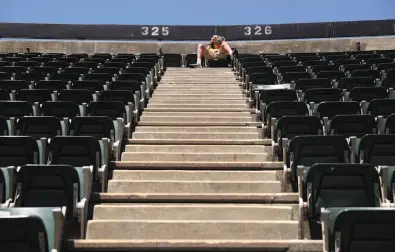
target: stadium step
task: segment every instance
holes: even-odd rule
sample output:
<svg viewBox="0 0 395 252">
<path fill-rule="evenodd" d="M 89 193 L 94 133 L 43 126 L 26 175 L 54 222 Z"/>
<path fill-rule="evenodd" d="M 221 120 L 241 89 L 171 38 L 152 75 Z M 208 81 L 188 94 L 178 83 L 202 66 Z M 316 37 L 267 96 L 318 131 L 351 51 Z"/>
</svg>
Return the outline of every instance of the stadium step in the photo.
<svg viewBox="0 0 395 252">
<path fill-rule="evenodd" d="M 73 246 L 84 248 L 94 245 L 119 249 L 126 245 L 135 248 L 149 248 L 154 244 L 163 244 L 164 248 L 215 248 L 244 247 L 259 248 L 266 251 L 285 251 L 292 246 L 304 245 L 303 241 L 298 240 L 300 233 L 298 216 L 294 206 L 298 203 L 298 194 L 284 191 L 283 180 L 283 162 L 272 162 L 272 140 L 262 138 L 261 122 L 257 122 L 253 116 L 254 110 L 247 107 L 246 98 L 229 68 L 179 69 L 167 70 L 154 92 L 122 154 L 121 161 L 113 162 L 111 169 L 113 173 L 106 192 L 97 194 L 96 199 L 103 204 L 95 205 L 93 217 L 88 223 L 85 243 L 81 241 L 76 242 Z"/>
<path fill-rule="evenodd" d="M 115 170 L 113 174 L 113 180 L 121 180 L 119 179 L 127 180 L 145 180 L 149 179 L 160 180 L 196 181 L 194 180 L 202 181 L 276 181 L 279 176 L 280 172 L 278 171 L 210 171 L 205 170 L 199 171 L 173 170 L 154 171 L 135 170 Z"/>
<path fill-rule="evenodd" d="M 149 220 L 242 220 L 246 221 L 275 220 L 293 220 L 292 206 L 280 206 L 261 204 L 256 205 L 248 204 L 222 204 L 218 205 L 212 204 L 183 204 L 122 204 L 106 204 L 94 206 L 94 220 L 134 220 L 138 219 Z"/>
</svg>

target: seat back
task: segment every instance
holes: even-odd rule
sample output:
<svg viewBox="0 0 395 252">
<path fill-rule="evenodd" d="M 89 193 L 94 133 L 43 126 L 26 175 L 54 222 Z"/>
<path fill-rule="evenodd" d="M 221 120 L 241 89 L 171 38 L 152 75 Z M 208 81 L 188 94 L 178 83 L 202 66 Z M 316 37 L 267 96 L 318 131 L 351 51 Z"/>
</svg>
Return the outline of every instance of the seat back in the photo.
<svg viewBox="0 0 395 252">
<path fill-rule="evenodd" d="M 40 217 L 36 216 L 30 216 L 21 215 L 17 216 L 0 216 L 0 251 L 23 251 L 30 252 L 45 251 L 49 251 L 48 246 L 48 239 L 45 226 L 43 222 Z"/>
<path fill-rule="evenodd" d="M 289 144 L 287 153 L 286 158 L 286 162 L 287 166 L 291 168 L 291 182 L 297 181 L 297 166 L 301 165 L 309 167 L 316 163 L 344 163 L 348 162 L 349 158 L 349 151 L 348 144 L 344 136 L 334 135 L 328 136 L 297 136 L 292 139 Z"/>
<path fill-rule="evenodd" d="M 70 89 L 68 90 L 63 90 L 59 93 L 58 97 L 60 101 L 73 102 L 80 104 L 84 103 L 89 104 L 93 99 L 92 93 L 89 90 L 85 89 Z"/>
<path fill-rule="evenodd" d="M 15 204 L 16 207 L 66 207 L 66 219 L 71 220 L 73 217 L 75 204 L 79 199 L 79 188 L 77 171 L 72 166 L 66 165 L 25 165 L 20 168 L 16 174 L 16 181 L 18 193 Z"/>
<path fill-rule="evenodd" d="M 134 96 L 132 92 L 133 91 L 123 90 L 106 90 L 102 92 L 100 96 L 100 101 L 113 101 L 122 102 L 123 104 L 127 104 L 130 102 L 134 103 L 139 101 L 134 101 Z"/>
<path fill-rule="evenodd" d="M 369 115 L 338 115 L 333 117 L 330 123 L 330 127 L 329 128 L 330 134 L 335 135 L 342 135 L 348 137 L 354 136 L 360 138 L 367 134 L 373 134 L 377 132 L 377 127 L 374 116 Z"/>
<path fill-rule="evenodd" d="M 295 86 L 295 90 L 301 90 L 304 92 L 310 89 L 319 88 L 331 88 L 331 84 L 329 80 L 325 78 L 319 78 L 315 79 L 300 79 L 297 81 L 296 82 Z"/>
<path fill-rule="evenodd" d="M 61 80 L 42 80 L 38 82 L 37 81 L 36 88 L 39 89 L 45 89 L 51 92 L 56 91 L 67 89 L 67 81 Z"/>
<path fill-rule="evenodd" d="M 27 136 L 2 136 L 0 139 L 0 167 L 15 166 L 21 166 L 27 164 L 37 164 L 39 161 L 39 151 L 37 143 L 35 139 Z"/>
<path fill-rule="evenodd" d="M 26 101 L 32 104 L 33 104 L 36 102 L 40 103 L 40 104 L 45 102 L 47 101 L 51 101 L 52 99 L 51 93 L 48 90 L 44 89 L 22 89 L 18 91 L 16 95 L 16 99 L 20 101 Z"/>
<path fill-rule="evenodd" d="M 381 116 L 386 117 L 394 113 L 395 113 L 395 99 L 375 99 L 371 101 L 370 101 L 368 106 L 367 109 L 367 113 L 373 115 L 374 117 Z"/>
<path fill-rule="evenodd" d="M 137 80 L 132 79 L 128 80 L 119 80 L 115 81 L 110 84 L 110 89 L 113 90 L 126 90 L 131 91 L 134 93 L 137 91 L 141 91 L 141 84 L 140 80 Z"/>
<path fill-rule="evenodd" d="M 121 102 L 115 101 L 102 101 L 98 102 L 92 102 L 88 107 L 88 112 L 87 110 L 88 115 L 93 116 L 105 116 L 109 117 L 113 120 L 115 120 L 118 118 L 122 118 L 126 121 L 126 111 L 125 106 Z"/>
<path fill-rule="evenodd" d="M 1 80 L 0 83 L 0 89 L 4 89 L 8 91 L 18 91 L 22 89 L 29 89 L 30 83 L 24 80 Z"/>
<path fill-rule="evenodd" d="M 25 101 L 0 101 L 0 116 L 6 118 L 6 119 L 15 118 L 19 118 L 23 116 L 32 116 L 33 114 L 33 109 L 30 103 Z"/>
<path fill-rule="evenodd" d="M 109 117 L 101 116 L 92 116 L 88 117 L 76 117 L 71 121 L 70 130 L 70 136 L 91 136 L 100 141 L 102 138 L 106 138 L 114 140 L 114 126 L 112 121 Z"/>
<path fill-rule="evenodd" d="M 345 164 L 328 163 L 324 164 L 315 164 L 308 169 L 303 180 L 303 195 L 304 201 L 307 201 L 309 206 L 308 216 L 311 218 L 318 218 L 321 213 L 321 208 L 340 207 L 380 207 L 381 198 L 379 174 L 374 166 L 370 164 Z"/>
<path fill-rule="evenodd" d="M 328 251 L 347 251 L 352 252 L 369 251 L 392 252 L 395 245 L 395 210 L 392 208 L 361 208 L 329 208 L 329 214 L 323 218 L 328 221 L 327 227 L 328 239 L 327 241 L 329 249 Z"/>
<path fill-rule="evenodd" d="M 164 67 L 181 67 L 182 56 L 179 54 L 172 54 L 166 53 L 168 54 L 164 54 Z"/>
<path fill-rule="evenodd" d="M 43 103 L 43 104 L 40 111 L 42 116 L 53 116 L 59 118 L 73 118 L 79 115 L 80 114 L 80 110 L 78 104 L 74 102 L 68 101 L 59 101 L 57 102 L 47 102 Z"/>
<path fill-rule="evenodd" d="M 93 178 L 95 178 L 96 169 L 100 164 L 101 157 L 100 146 L 98 142 L 94 137 L 88 136 L 57 136 L 52 139 L 48 147 L 49 151 L 49 157 L 48 157 L 50 164 L 61 164 L 70 165 L 76 167 L 89 166 L 93 165 Z"/>
<path fill-rule="evenodd" d="M 276 129 L 276 141 L 279 142 L 281 138 L 285 138 L 290 139 L 300 135 L 322 135 L 322 127 L 321 122 L 319 118 L 315 116 L 282 116 L 278 121 Z"/>
<path fill-rule="evenodd" d="M 360 160 L 360 162 L 372 164 L 376 166 L 382 165 L 395 166 L 395 135 L 388 135 L 370 134 L 365 136 L 361 138 L 359 145 L 358 155 Z"/>
<path fill-rule="evenodd" d="M 369 102 L 374 99 L 384 99 L 388 97 L 388 94 L 386 89 L 382 87 L 356 87 L 350 90 L 349 98 L 353 101 L 359 101 L 357 102 L 365 101 Z"/>
<path fill-rule="evenodd" d="M 349 102 L 325 101 L 327 102 L 322 102 L 318 105 L 316 113 L 317 116 L 322 119 L 322 118 L 327 117 L 328 119 L 332 119 L 333 117 L 337 115 L 360 114 L 360 104 L 357 102 Z"/>
<path fill-rule="evenodd" d="M 294 90 L 286 89 L 276 89 L 272 90 L 264 90 L 260 92 L 260 99 L 263 103 L 268 104 L 275 101 L 297 101 L 297 95 L 295 91 Z"/>
<path fill-rule="evenodd" d="M 60 121 L 56 117 L 48 116 L 26 116 L 19 119 L 16 124 L 16 135 L 28 136 L 32 137 L 37 140 L 44 138 L 52 138 L 58 135 L 62 135 L 62 129 Z"/>
<path fill-rule="evenodd" d="M 9 130 L 8 126 L 7 121 L 5 118 L 1 117 L 0 118 L 0 136 L 8 136 L 9 134 Z"/>
</svg>

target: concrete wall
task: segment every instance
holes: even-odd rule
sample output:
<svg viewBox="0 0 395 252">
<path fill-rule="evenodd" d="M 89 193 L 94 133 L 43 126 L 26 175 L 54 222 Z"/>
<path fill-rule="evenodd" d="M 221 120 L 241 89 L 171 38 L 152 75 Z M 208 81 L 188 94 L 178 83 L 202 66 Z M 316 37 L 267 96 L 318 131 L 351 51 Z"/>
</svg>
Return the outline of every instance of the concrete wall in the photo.
<svg viewBox="0 0 395 252">
<path fill-rule="evenodd" d="M 198 42 L 186 42 L 182 43 L 178 42 L 139 42 L 127 41 L 123 42 L 107 41 L 75 41 L 71 40 L 67 41 L 47 40 L 0 40 L 0 52 L 24 52 L 26 48 L 30 48 L 31 52 L 40 52 L 44 53 L 53 52 L 60 52 L 68 54 L 73 53 L 86 53 L 90 54 L 97 53 L 128 53 L 157 52 L 161 47 L 165 53 L 179 53 L 184 54 L 191 53 L 195 53 Z M 351 51 L 355 50 L 355 42 L 360 41 L 362 50 L 384 50 L 395 49 L 395 36 L 391 37 L 376 37 L 354 38 L 321 39 L 307 40 L 292 40 L 270 41 L 242 42 L 229 42 L 232 47 L 238 48 L 240 53 L 264 53 L 313 52 L 340 51 Z"/>
</svg>

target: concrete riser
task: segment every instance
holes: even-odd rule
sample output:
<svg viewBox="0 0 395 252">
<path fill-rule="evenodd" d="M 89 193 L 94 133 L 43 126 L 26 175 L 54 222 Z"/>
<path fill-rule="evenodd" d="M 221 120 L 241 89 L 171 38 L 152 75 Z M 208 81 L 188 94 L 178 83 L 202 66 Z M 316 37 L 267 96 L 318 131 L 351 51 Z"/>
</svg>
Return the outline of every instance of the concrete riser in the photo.
<svg viewBox="0 0 395 252">
<path fill-rule="evenodd" d="M 161 239 L 188 240 L 251 240 L 290 239 L 298 239 L 298 226 L 296 221 L 262 221 L 258 222 L 242 221 L 153 221 L 140 221 L 122 220 L 116 221 L 108 220 L 97 220 L 88 222 L 88 231 L 86 237 L 88 239 L 153 239 L 157 240 Z"/>
<path fill-rule="evenodd" d="M 125 152 L 152 152 L 187 153 L 244 153 L 251 154 L 255 153 L 259 154 L 268 152 L 266 151 L 271 148 L 270 146 L 238 145 L 126 145 Z"/>
<path fill-rule="evenodd" d="M 240 117 L 200 117 L 196 116 L 196 117 L 191 116 L 187 117 L 185 116 L 181 116 L 177 117 L 177 116 L 172 117 L 164 116 L 163 117 L 157 116 L 143 116 L 140 118 L 140 122 L 176 122 L 185 123 L 196 122 L 200 123 L 204 122 L 208 123 L 209 122 L 223 122 L 221 123 L 230 122 L 228 123 L 236 122 L 240 122 L 244 123 L 253 122 L 252 118 Z"/>
<path fill-rule="evenodd" d="M 247 104 L 244 100 L 237 99 L 239 100 L 213 100 L 207 99 L 209 100 L 150 100 L 148 106 L 149 108 L 151 104 L 152 105 L 183 105 L 181 106 L 188 105 L 194 107 L 198 107 L 198 105 L 211 105 L 211 107 L 219 107 L 216 105 L 223 105 L 226 107 L 230 107 L 234 106 L 241 107 L 248 105 Z"/>
<path fill-rule="evenodd" d="M 148 112 L 143 112 L 143 116 L 201 116 L 220 117 L 242 117 L 251 118 L 251 113 L 247 112 L 150 112 L 146 111 Z"/>
<path fill-rule="evenodd" d="M 279 171 L 217 171 L 213 170 L 207 171 L 208 170 L 198 171 L 176 170 L 166 170 L 162 171 L 158 170 L 150 170 L 146 171 L 142 170 L 115 170 L 113 173 L 113 180 L 132 180 L 136 181 L 141 180 L 164 180 L 171 181 L 169 180 L 182 181 L 251 181 L 276 181 L 278 176 Z"/>
<path fill-rule="evenodd" d="M 232 104 L 198 104 L 200 105 L 192 104 L 172 103 L 174 102 L 170 103 L 156 103 L 158 104 L 153 103 L 149 103 L 147 107 L 150 108 L 158 108 L 163 109 L 165 108 L 178 109 L 176 108 L 183 109 L 189 108 L 194 109 L 206 109 L 204 110 L 211 109 L 218 109 L 222 108 L 226 109 L 230 108 L 239 109 L 247 109 L 248 107 L 246 103 Z"/>
<path fill-rule="evenodd" d="M 135 131 L 136 132 L 151 132 L 155 133 L 164 132 L 190 133 L 231 133 L 258 133 L 262 130 L 255 128 L 257 127 L 168 127 L 164 126 L 160 127 L 138 126 Z"/>
<path fill-rule="evenodd" d="M 284 206 L 253 205 L 235 204 L 149 204 L 126 204 L 122 205 L 120 204 L 115 205 L 106 204 L 94 206 L 94 220 L 252 220 L 250 221 L 257 220 L 292 220 L 292 207 Z"/>
<path fill-rule="evenodd" d="M 110 180 L 108 186 L 108 192 L 111 193 L 175 193 L 173 194 L 182 193 L 202 193 L 206 194 L 217 193 L 281 193 L 281 181 L 264 181 L 260 182 L 252 181 L 245 182 L 235 181 L 212 182 L 208 181 L 193 181 L 195 182 L 187 181 L 143 181 L 121 180 Z"/>
<path fill-rule="evenodd" d="M 143 132 L 134 132 L 132 136 L 133 139 L 233 139 L 237 140 L 242 139 L 259 139 L 260 137 L 259 133 L 236 133 L 238 134 L 232 133 L 188 133 L 166 132 L 159 133 Z"/>
<path fill-rule="evenodd" d="M 152 153 L 145 153 L 123 152 L 121 160 L 124 161 L 168 161 L 191 162 L 193 161 L 200 162 L 204 161 L 209 162 L 261 162 L 268 161 L 269 159 L 266 153 L 258 154 L 248 154 L 244 153 L 240 154 L 232 153 L 160 153 L 156 152 Z"/>
</svg>

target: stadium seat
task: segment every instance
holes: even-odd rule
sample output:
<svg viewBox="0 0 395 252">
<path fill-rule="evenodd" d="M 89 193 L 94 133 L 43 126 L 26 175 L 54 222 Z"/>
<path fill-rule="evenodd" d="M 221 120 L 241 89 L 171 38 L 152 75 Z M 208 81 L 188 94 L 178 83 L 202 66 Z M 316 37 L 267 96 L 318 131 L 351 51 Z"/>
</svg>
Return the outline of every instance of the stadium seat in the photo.
<svg viewBox="0 0 395 252">
<path fill-rule="evenodd" d="M 58 97 L 59 101 L 65 101 L 74 102 L 80 105 L 80 108 L 84 103 L 87 104 L 83 106 L 85 106 L 94 100 L 91 92 L 89 90 L 83 89 L 65 89 L 59 92 Z"/>
<path fill-rule="evenodd" d="M 349 91 L 353 88 L 356 87 L 371 87 L 375 86 L 375 79 L 371 77 L 346 77 L 348 78 L 343 78 L 339 80 L 337 87 L 338 88 Z"/>
<path fill-rule="evenodd" d="M 128 64 L 126 63 L 120 62 L 116 62 L 112 61 L 110 62 L 106 62 L 101 66 L 104 68 L 115 68 L 119 70 L 117 71 L 121 71 L 126 68 Z"/>
<path fill-rule="evenodd" d="M 380 64 L 386 64 L 394 62 L 390 59 L 384 58 L 371 58 L 367 60 L 366 59 L 366 64 L 371 65 L 373 69 L 377 68 Z"/>
<path fill-rule="evenodd" d="M 172 54 L 166 53 L 168 54 L 164 54 L 164 66 L 165 68 L 170 67 L 182 67 L 182 56 L 179 54 Z"/>
<path fill-rule="evenodd" d="M 345 137 L 337 135 L 331 135 L 327 136 L 298 136 L 289 141 L 289 143 L 284 141 L 282 144 L 283 148 L 283 153 L 286 153 L 286 158 L 284 161 L 284 168 L 285 166 L 284 176 L 289 177 L 286 181 L 291 181 L 291 184 L 294 191 L 298 191 L 297 167 L 300 166 L 310 167 L 316 163 L 349 163 L 350 151 Z"/>
<path fill-rule="evenodd" d="M 15 66 L 19 66 L 32 68 L 38 66 L 40 66 L 40 62 L 34 61 L 20 61 L 18 62 L 17 63 L 16 61 Z"/>
<path fill-rule="evenodd" d="M 323 135 L 322 127 L 320 119 L 314 116 L 282 116 L 278 121 L 275 130 L 273 142 L 272 147 L 273 145 L 273 151 L 274 155 L 277 154 L 277 158 L 280 162 L 284 160 L 284 156 L 282 143 L 287 142 L 293 138 L 297 136 L 306 135 Z"/>
<path fill-rule="evenodd" d="M 0 83 L 0 89 L 4 89 L 10 92 L 14 91 L 18 91 L 22 89 L 28 89 L 32 88 L 32 85 L 28 82 L 24 80 L 1 80 Z"/>
<path fill-rule="evenodd" d="M 381 63 L 378 65 L 376 70 L 381 71 L 387 72 L 388 70 L 395 69 L 395 62 L 394 64 L 392 60 L 391 62 L 387 63 Z"/>
<path fill-rule="evenodd" d="M 8 126 L 7 121 L 5 118 L 1 117 L 0 118 L 0 136 L 8 136 L 9 134 L 9 130 Z"/>
<path fill-rule="evenodd" d="M 302 72 L 306 71 L 306 68 L 302 66 L 282 66 L 278 68 L 278 73 L 283 74 L 289 72 Z"/>
<path fill-rule="evenodd" d="M 14 136 L 14 132 L 15 120 L 20 118 L 24 116 L 32 116 L 34 115 L 32 106 L 29 102 L 23 101 L 0 101 L 0 117 L 2 117 L 6 119 L 8 123 L 9 127 L 10 134 Z"/>
<path fill-rule="evenodd" d="M 140 81 L 134 80 L 122 80 L 118 81 L 115 81 L 110 84 L 110 90 L 116 90 L 131 91 L 134 95 L 134 100 L 133 104 L 135 104 L 137 110 L 139 110 L 139 108 L 144 108 L 146 103 L 147 103 L 148 94 L 146 94 L 145 83 L 140 83 Z"/>
<path fill-rule="evenodd" d="M 88 74 L 90 70 L 88 69 L 90 68 L 82 67 L 72 66 L 74 67 L 70 67 L 64 68 L 62 73 L 70 73 L 81 74 L 79 75 L 84 74 Z"/>
<path fill-rule="evenodd" d="M 291 66 L 295 66 L 298 64 L 295 61 L 291 60 L 287 60 L 283 61 L 275 61 L 270 63 L 270 64 L 275 70 L 276 72 L 280 67 Z"/>
<path fill-rule="evenodd" d="M 21 101 L 26 101 L 32 104 L 33 104 L 33 108 L 37 105 L 41 104 L 47 101 L 51 101 L 52 99 L 51 93 L 48 90 L 44 89 L 20 89 L 16 94 L 16 100 Z M 38 112 L 39 111 L 35 111 L 35 114 L 38 114 Z M 38 110 L 38 106 L 37 109 Z"/>
<path fill-rule="evenodd" d="M 44 252 L 59 251 L 61 250 L 65 213 L 66 209 L 56 208 L 0 208 L 0 251 L 19 251 Z"/>
<path fill-rule="evenodd" d="M 312 78 L 311 74 L 307 72 L 287 72 L 283 74 L 281 79 L 282 79 L 283 84 L 284 83 L 296 82 L 300 79 L 307 79 Z"/>
<path fill-rule="evenodd" d="M 372 77 L 376 79 L 378 79 L 382 76 L 381 75 L 380 71 L 371 69 L 367 69 L 369 70 L 356 70 L 352 71 L 351 76 L 352 77 Z"/>
<path fill-rule="evenodd" d="M 64 164 L 73 166 L 77 169 L 82 187 L 88 186 L 97 180 L 95 178 L 101 178 L 101 191 L 105 193 L 107 180 L 107 169 L 110 149 L 106 141 L 104 141 L 102 146 L 94 137 L 86 136 L 57 136 L 52 139 L 48 147 L 49 151 L 48 160 L 50 164 Z"/>
<path fill-rule="evenodd" d="M 98 63 L 91 61 L 89 61 L 89 59 L 86 61 L 78 62 L 74 63 L 74 67 L 90 69 L 96 69 L 98 67 Z"/>
<path fill-rule="evenodd" d="M 0 136 L 0 167 L 4 167 L 11 166 L 15 167 L 20 166 L 27 164 L 39 164 L 39 152 L 36 140 L 33 138 L 26 136 Z"/>
<path fill-rule="evenodd" d="M 273 70 L 269 67 L 265 66 L 253 66 L 253 67 L 246 68 L 248 69 L 243 68 L 241 74 L 241 82 L 247 84 L 248 81 L 250 76 L 255 73 L 260 73 L 273 74 Z"/>
<path fill-rule="evenodd" d="M 277 122 L 281 117 L 286 116 L 305 116 L 310 115 L 306 104 L 302 102 L 294 101 L 275 101 L 268 104 L 263 112 L 263 116 L 262 121 L 264 124 L 264 132 L 266 133 L 266 137 L 273 139 L 275 138 L 274 133 L 277 126 Z"/>
<path fill-rule="evenodd" d="M 348 73 L 350 73 L 354 71 L 355 70 L 370 70 L 371 68 L 371 66 L 366 64 L 349 64 L 344 66 L 343 65 L 343 70 Z"/>
<path fill-rule="evenodd" d="M 331 88 L 331 83 L 328 79 L 324 78 L 319 78 L 315 79 L 300 79 L 297 81 L 296 82 L 293 88 L 294 89 L 298 91 L 301 90 L 299 91 L 305 92 L 310 89 L 323 88 Z"/>
<path fill-rule="evenodd" d="M 326 78 L 332 81 L 337 81 L 345 77 L 345 73 L 341 71 L 320 71 L 316 76 L 316 78 Z"/>
<path fill-rule="evenodd" d="M 304 61 L 303 64 L 305 66 L 309 69 L 310 69 L 315 66 L 323 65 L 327 65 L 329 64 L 325 61 L 321 60 L 307 60 L 309 61 Z"/>
<path fill-rule="evenodd" d="M 13 207 L 21 208 L 32 207 L 42 208 L 44 207 L 49 208 L 65 207 L 65 221 L 69 222 L 78 217 L 81 229 L 81 238 L 84 238 L 85 232 L 85 227 L 87 219 L 88 203 L 90 196 L 89 187 L 84 187 L 80 180 L 78 172 L 74 167 L 67 165 L 26 165 L 19 168 L 16 177 L 17 196 L 12 204 Z"/>
<path fill-rule="evenodd" d="M 78 104 L 74 102 L 70 101 L 58 101 L 54 102 L 46 102 L 42 104 L 40 111 L 40 115 L 43 116 L 53 116 L 59 119 L 62 127 L 62 131 L 64 135 L 68 135 L 69 131 L 69 120 L 77 116 L 82 115 L 86 111 L 80 111 L 80 108 Z"/>
<path fill-rule="evenodd" d="M 107 84 L 110 82 L 114 80 L 114 76 L 112 74 L 106 73 L 89 73 L 84 76 L 84 81 L 88 80 L 92 80 L 97 81 L 103 84 Z"/>
<path fill-rule="evenodd" d="M 44 65 L 46 67 L 53 67 L 58 69 L 62 69 L 70 66 L 70 63 L 65 61 L 48 61 L 50 62 L 45 62 Z"/>
<path fill-rule="evenodd" d="M 372 164 L 376 166 L 395 166 L 395 135 L 387 134 L 386 135 L 380 134 L 369 134 L 362 137 L 360 141 L 358 155 L 361 163 L 367 163 Z"/>
<path fill-rule="evenodd" d="M 91 58 L 96 58 L 107 59 L 111 59 L 113 56 L 109 53 L 97 53 L 93 54 Z"/>
<path fill-rule="evenodd" d="M 185 57 L 184 61 L 184 65 L 187 67 L 188 67 L 192 64 L 196 64 L 197 60 L 197 54 L 187 54 Z M 204 61 L 202 61 L 202 65 L 204 65 Z"/>
<path fill-rule="evenodd" d="M 298 179 L 299 203 L 299 207 L 304 210 L 304 215 L 302 221 L 309 220 L 310 230 L 321 229 L 321 223 L 320 219 L 322 211 L 332 207 L 380 207 L 381 203 L 380 180 L 379 175 L 375 167 L 369 164 L 344 164 L 329 163 L 325 164 L 315 164 L 310 167 L 298 166 Z M 318 237 L 312 237 L 312 239 L 322 239 L 318 234 Z"/>
<path fill-rule="evenodd" d="M 99 101 L 114 101 L 121 102 L 125 105 L 126 112 L 129 116 L 132 112 L 133 124 L 137 124 L 139 117 L 142 112 L 142 109 L 138 102 L 136 104 L 137 98 L 131 91 L 123 90 L 107 90 L 102 92 Z"/>
<path fill-rule="evenodd" d="M 81 74 L 77 73 L 72 73 L 60 72 L 62 73 L 55 74 L 51 76 L 51 80 L 58 80 L 67 81 L 69 85 L 70 84 L 75 81 L 79 80 L 81 78 Z"/>
<path fill-rule="evenodd" d="M 68 84 L 66 81 L 60 80 L 41 80 L 39 81 L 38 81 L 35 88 L 40 89 L 45 89 L 51 92 L 51 93 L 60 91 L 64 89 L 68 89 Z"/>
<path fill-rule="evenodd" d="M 81 59 L 86 59 L 90 56 L 88 54 L 84 53 L 73 53 L 66 56 L 69 57 Z"/>
<path fill-rule="evenodd" d="M 345 99 L 345 100 L 356 101 L 361 102 L 361 106 L 364 112 L 365 113 L 367 107 L 369 102 L 374 99 L 384 99 L 388 97 L 388 94 L 386 89 L 382 87 L 354 87 L 356 88 L 352 88 L 350 92 Z"/>
<path fill-rule="evenodd" d="M 334 62 L 335 65 L 340 66 L 348 65 L 353 64 L 360 64 L 360 60 L 354 59 L 349 59 L 347 55 L 346 57 L 342 59 L 338 59 L 335 61 Z"/>
<path fill-rule="evenodd" d="M 96 73 L 109 74 L 113 76 L 119 75 L 120 74 L 120 70 L 118 68 L 114 67 L 101 67 L 96 69 L 95 68 L 94 73 Z"/>
<path fill-rule="evenodd" d="M 314 65 L 310 67 L 312 73 L 315 73 L 317 75 L 319 73 L 323 71 L 327 71 L 331 72 L 335 71 L 339 71 L 339 67 L 335 65 Z"/>
<path fill-rule="evenodd" d="M 392 208 L 350 208 L 330 208 L 326 211 L 322 213 L 321 219 L 323 223 L 324 241 L 324 251 L 373 251 L 388 252 L 392 251 L 395 245 L 393 235 L 395 232 L 395 210 Z"/>
<path fill-rule="evenodd" d="M 88 105 L 87 115 L 92 116 L 104 116 L 108 117 L 112 119 L 114 123 L 114 127 L 119 133 L 115 135 L 117 135 L 117 139 L 121 139 L 122 135 L 122 132 L 125 132 L 127 137 L 130 138 L 131 132 L 131 128 L 134 122 L 133 115 L 133 110 L 134 112 L 132 105 L 127 111 L 125 106 L 122 102 L 116 101 L 100 101 L 98 102 L 93 102 Z"/>
<path fill-rule="evenodd" d="M 269 90 L 255 91 L 255 100 L 254 105 L 256 105 L 258 115 L 266 109 L 266 106 L 272 102 L 277 101 L 296 101 L 298 100 L 296 92 L 294 90 L 286 89 L 273 89 Z M 260 116 L 257 117 L 260 118 Z"/>
<path fill-rule="evenodd" d="M 10 101 L 11 97 L 9 92 L 8 91 L 4 89 L 0 89 L 0 101 Z"/>
<path fill-rule="evenodd" d="M 379 133 L 382 133 L 384 131 L 384 127 L 385 123 L 387 117 L 394 113 L 395 113 L 395 100 L 393 99 L 375 99 L 371 101 L 370 101 L 367 107 L 366 112 L 371 115 L 377 118 L 378 126 Z"/>
<path fill-rule="evenodd" d="M 367 134 L 373 134 L 377 133 L 377 127 L 374 116 L 368 115 L 336 115 L 331 120 L 328 133 L 332 135 L 342 135 L 346 137 L 350 137 L 354 136 L 355 137 L 360 138 Z"/>
<path fill-rule="evenodd" d="M 98 80 L 78 80 L 80 81 L 75 81 L 72 85 L 72 89 L 83 89 L 91 91 L 91 92 L 97 96 L 99 93 L 105 89 L 104 86 L 105 83 L 102 82 Z"/>
</svg>

